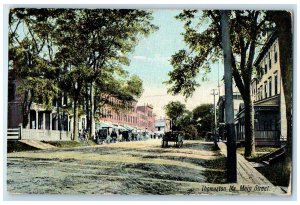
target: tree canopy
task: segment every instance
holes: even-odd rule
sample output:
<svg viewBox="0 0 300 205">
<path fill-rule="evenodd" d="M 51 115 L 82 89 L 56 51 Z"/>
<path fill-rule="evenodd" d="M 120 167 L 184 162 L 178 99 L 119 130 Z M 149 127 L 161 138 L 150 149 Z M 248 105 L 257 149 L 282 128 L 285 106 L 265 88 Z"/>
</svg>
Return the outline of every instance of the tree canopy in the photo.
<svg viewBox="0 0 300 205">
<path fill-rule="evenodd" d="M 206 74 L 211 71 L 211 65 L 222 57 L 222 46 L 221 39 L 222 35 L 220 21 L 220 10 L 183 10 L 180 14 L 176 16 L 177 19 L 184 22 L 184 30 L 183 37 L 186 44 L 187 48 L 180 50 L 173 55 L 171 59 L 173 70 L 169 72 L 169 79 L 166 83 L 170 85 L 168 92 L 175 94 L 182 94 L 188 98 L 192 95 L 196 87 L 200 85 L 198 78 L 202 76 L 202 80 L 206 79 Z M 245 103 L 245 142 L 245 156 L 251 156 L 255 151 L 253 130 L 254 126 L 251 96 L 250 95 L 250 86 L 252 78 L 252 74 L 254 69 L 253 62 L 254 64 L 255 51 L 259 49 L 265 39 L 265 34 L 275 26 L 266 19 L 266 12 L 257 10 L 231 10 L 229 14 L 230 36 L 232 48 L 231 49 L 233 78 L 238 88 Z"/>
<path fill-rule="evenodd" d="M 170 119 L 175 121 L 177 119 L 181 116 L 186 112 L 186 108 L 185 104 L 182 103 L 178 101 L 172 101 L 170 102 L 164 107 L 166 114 Z"/>
<path fill-rule="evenodd" d="M 31 102 L 36 102 L 37 97 L 43 105 L 50 104 L 54 98 L 59 99 L 61 93 L 65 93 L 75 102 L 74 106 L 93 105 L 93 114 L 99 109 L 99 105 L 95 105 L 95 101 L 101 105 L 109 102 L 105 99 L 109 95 L 121 101 L 128 108 L 142 94 L 142 81 L 136 76 L 131 76 L 123 69 L 123 65 L 129 65 L 128 54 L 133 51 L 140 39 L 158 28 L 151 23 L 152 15 L 151 10 L 125 9 L 48 9 L 18 8 L 10 10 L 9 19 L 9 58 L 10 64 L 18 79 L 21 79 L 20 92 L 25 95 L 26 109 L 30 109 Z M 90 113 L 91 109 L 87 107 L 85 112 Z"/>
<path fill-rule="evenodd" d="M 204 136 L 206 132 L 211 132 L 213 127 L 214 121 L 214 115 L 213 104 L 203 104 L 198 106 L 192 110 L 193 115 L 193 119 L 195 122 L 197 129 L 198 133 L 202 136 Z"/>
</svg>

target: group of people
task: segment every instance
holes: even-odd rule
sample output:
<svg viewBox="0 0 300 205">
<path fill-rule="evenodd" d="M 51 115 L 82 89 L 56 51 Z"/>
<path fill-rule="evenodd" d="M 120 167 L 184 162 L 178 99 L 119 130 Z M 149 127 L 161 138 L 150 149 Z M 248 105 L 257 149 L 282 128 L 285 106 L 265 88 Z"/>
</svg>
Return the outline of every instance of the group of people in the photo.
<svg viewBox="0 0 300 205">
<path fill-rule="evenodd" d="M 121 141 L 126 141 L 124 142 L 133 141 L 140 141 L 150 139 L 148 138 L 155 139 L 159 139 L 163 136 L 161 135 L 153 134 L 149 134 L 145 132 L 139 133 L 141 132 L 123 131 L 119 131 L 119 135 L 115 129 L 114 129 L 110 132 L 106 129 L 100 129 L 96 131 L 95 136 L 93 136 L 94 141 L 98 144 L 109 143 L 115 143 Z M 83 129 L 79 131 L 79 140 L 83 141 L 88 139 L 88 131 L 89 130 Z"/>
<path fill-rule="evenodd" d="M 89 139 L 88 138 L 88 130 L 84 129 L 80 130 L 79 129 L 78 139 L 81 140 L 81 141 Z"/>
<path fill-rule="evenodd" d="M 117 131 L 114 128 L 111 132 L 111 133 L 106 129 L 98 129 L 100 130 L 96 131 L 96 135 L 94 138 L 94 139 L 97 144 L 110 143 L 115 143 L 121 141 L 126 141 L 124 142 L 133 141 L 138 141 L 145 140 L 151 137 L 148 136 L 147 133 L 134 133 L 130 131 L 120 131 L 118 135 Z"/>
</svg>

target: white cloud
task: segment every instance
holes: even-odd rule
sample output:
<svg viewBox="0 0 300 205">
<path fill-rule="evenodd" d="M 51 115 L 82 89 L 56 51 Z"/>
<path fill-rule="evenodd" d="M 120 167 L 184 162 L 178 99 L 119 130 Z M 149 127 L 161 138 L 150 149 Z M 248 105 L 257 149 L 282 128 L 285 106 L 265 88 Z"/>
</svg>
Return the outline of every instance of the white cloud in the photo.
<svg viewBox="0 0 300 205">
<path fill-rule="evenodd" d="M 136 55 L 132 57 L 134 58 L 132 59 L 139 60 L 150 62 L 159 62 L 168 63 L 168 62 L 170 58 L 169 56 L 167 57 L 162 56 L 159 54 L 155 54 L 154 57 L 148 57 L 140 55 Z"/>
</svg>

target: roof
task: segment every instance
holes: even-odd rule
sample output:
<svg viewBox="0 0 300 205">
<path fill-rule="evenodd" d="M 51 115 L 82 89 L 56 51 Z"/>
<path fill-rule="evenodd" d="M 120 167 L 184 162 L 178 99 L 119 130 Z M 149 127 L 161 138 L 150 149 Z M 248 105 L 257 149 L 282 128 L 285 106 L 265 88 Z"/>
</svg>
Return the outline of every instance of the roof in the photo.
<svg viewBox="0 0 300 205">
<path fill-rule="evenodd" d="M 166 125 L 165 121 L 156 121 L 155 123 L 155 127 L 165 127 Z"/>
<path fill-rule="evenodd" d="M 257 66 L 261 61 L 267 52 L 268 50 L 274 42 L 278 36 L 278 33 L 276 29 L 268 38 L 266 42 L 260 51 L 260 52 L 257 57 L 255 61 L 254 60 L 254 65 Z"/>
<path fill-rule="evenodd" d="M 98 124 L 97 129 L 100 128 L 118 128 L 113 125 L 107 124 L 109 123 L 101 122 L 102 123 Z"/>
</svg>

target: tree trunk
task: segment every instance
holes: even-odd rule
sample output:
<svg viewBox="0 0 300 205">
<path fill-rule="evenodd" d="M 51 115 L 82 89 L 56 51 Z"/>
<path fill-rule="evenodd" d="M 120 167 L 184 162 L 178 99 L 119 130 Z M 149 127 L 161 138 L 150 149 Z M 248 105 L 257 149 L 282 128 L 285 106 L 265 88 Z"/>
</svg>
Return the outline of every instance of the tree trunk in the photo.
<svg viewBox="0 0 300 205">
<path fill-rule="evenodd" d="M 250 94 L 250 90 L 246 89 L 246 98 L 244 99 L 245 113 L 245 145 L 244 156 L 247 157 L 253 156 L 255 152 L 255 145 L 254 126 L 254 112 L 253 105 Z"/>
<path fill-rule="evenodd" d="M 293 49 L 292 40 L 293 39 L 292 32 L 292 23 L 291 14 L 286 11 L 281 11 L 280 15 L 276 15 L 276 23 L 278 31 L 279 49 L 279 57 L 281 73 L 284 94 L 286 106 L 287 134 L 287 148 L 288 158 L 292 159 L 292 88 L 293 70 L 292 47 Z"/>
<path fill-rule="evenodd" d="M 95 135 L 95 113 L 94 109 L 95 105 L 94 96 L 94 83 L 91 83 L 90 92 L 90 103 L 91 101 L 90 108 L 90 126 L 91 124 L 90 131 L 90 137 L 96 136 Z"/>
<path fill-rule="evenodd" d="M 74 141 L 78 141 L 78 107 L 77 103 L 78 99 L 76 99 L 78 98 L 74 99 L 74 106 L 73 110 L 74 108 L 73 112 L 74 116 L 73 125 L 73 139 Z"/>
<path fill-rule="evenodd" d="M 85 83 L 85 101 L 86 117 L 86 124 L 88 131 L 89 129 L 89 133 L 90 135 L 91 125 L 90 110 L 90 97 L 89 92 L 88 83 Z"/>
<path fill-rule="evenodd" d="M 23 119 L 22 124 L 23 128 L 27 128 L 25 127 L 27 126 L 29 122 L 28 117 L 30 113 L 30 109 L 31 107 L 32 101 L 30 93 L 30 91 L 26 91 L 24 95 L 23 106 L 23 111 L 22 109 L 23 115 Z"/>
</svg>

